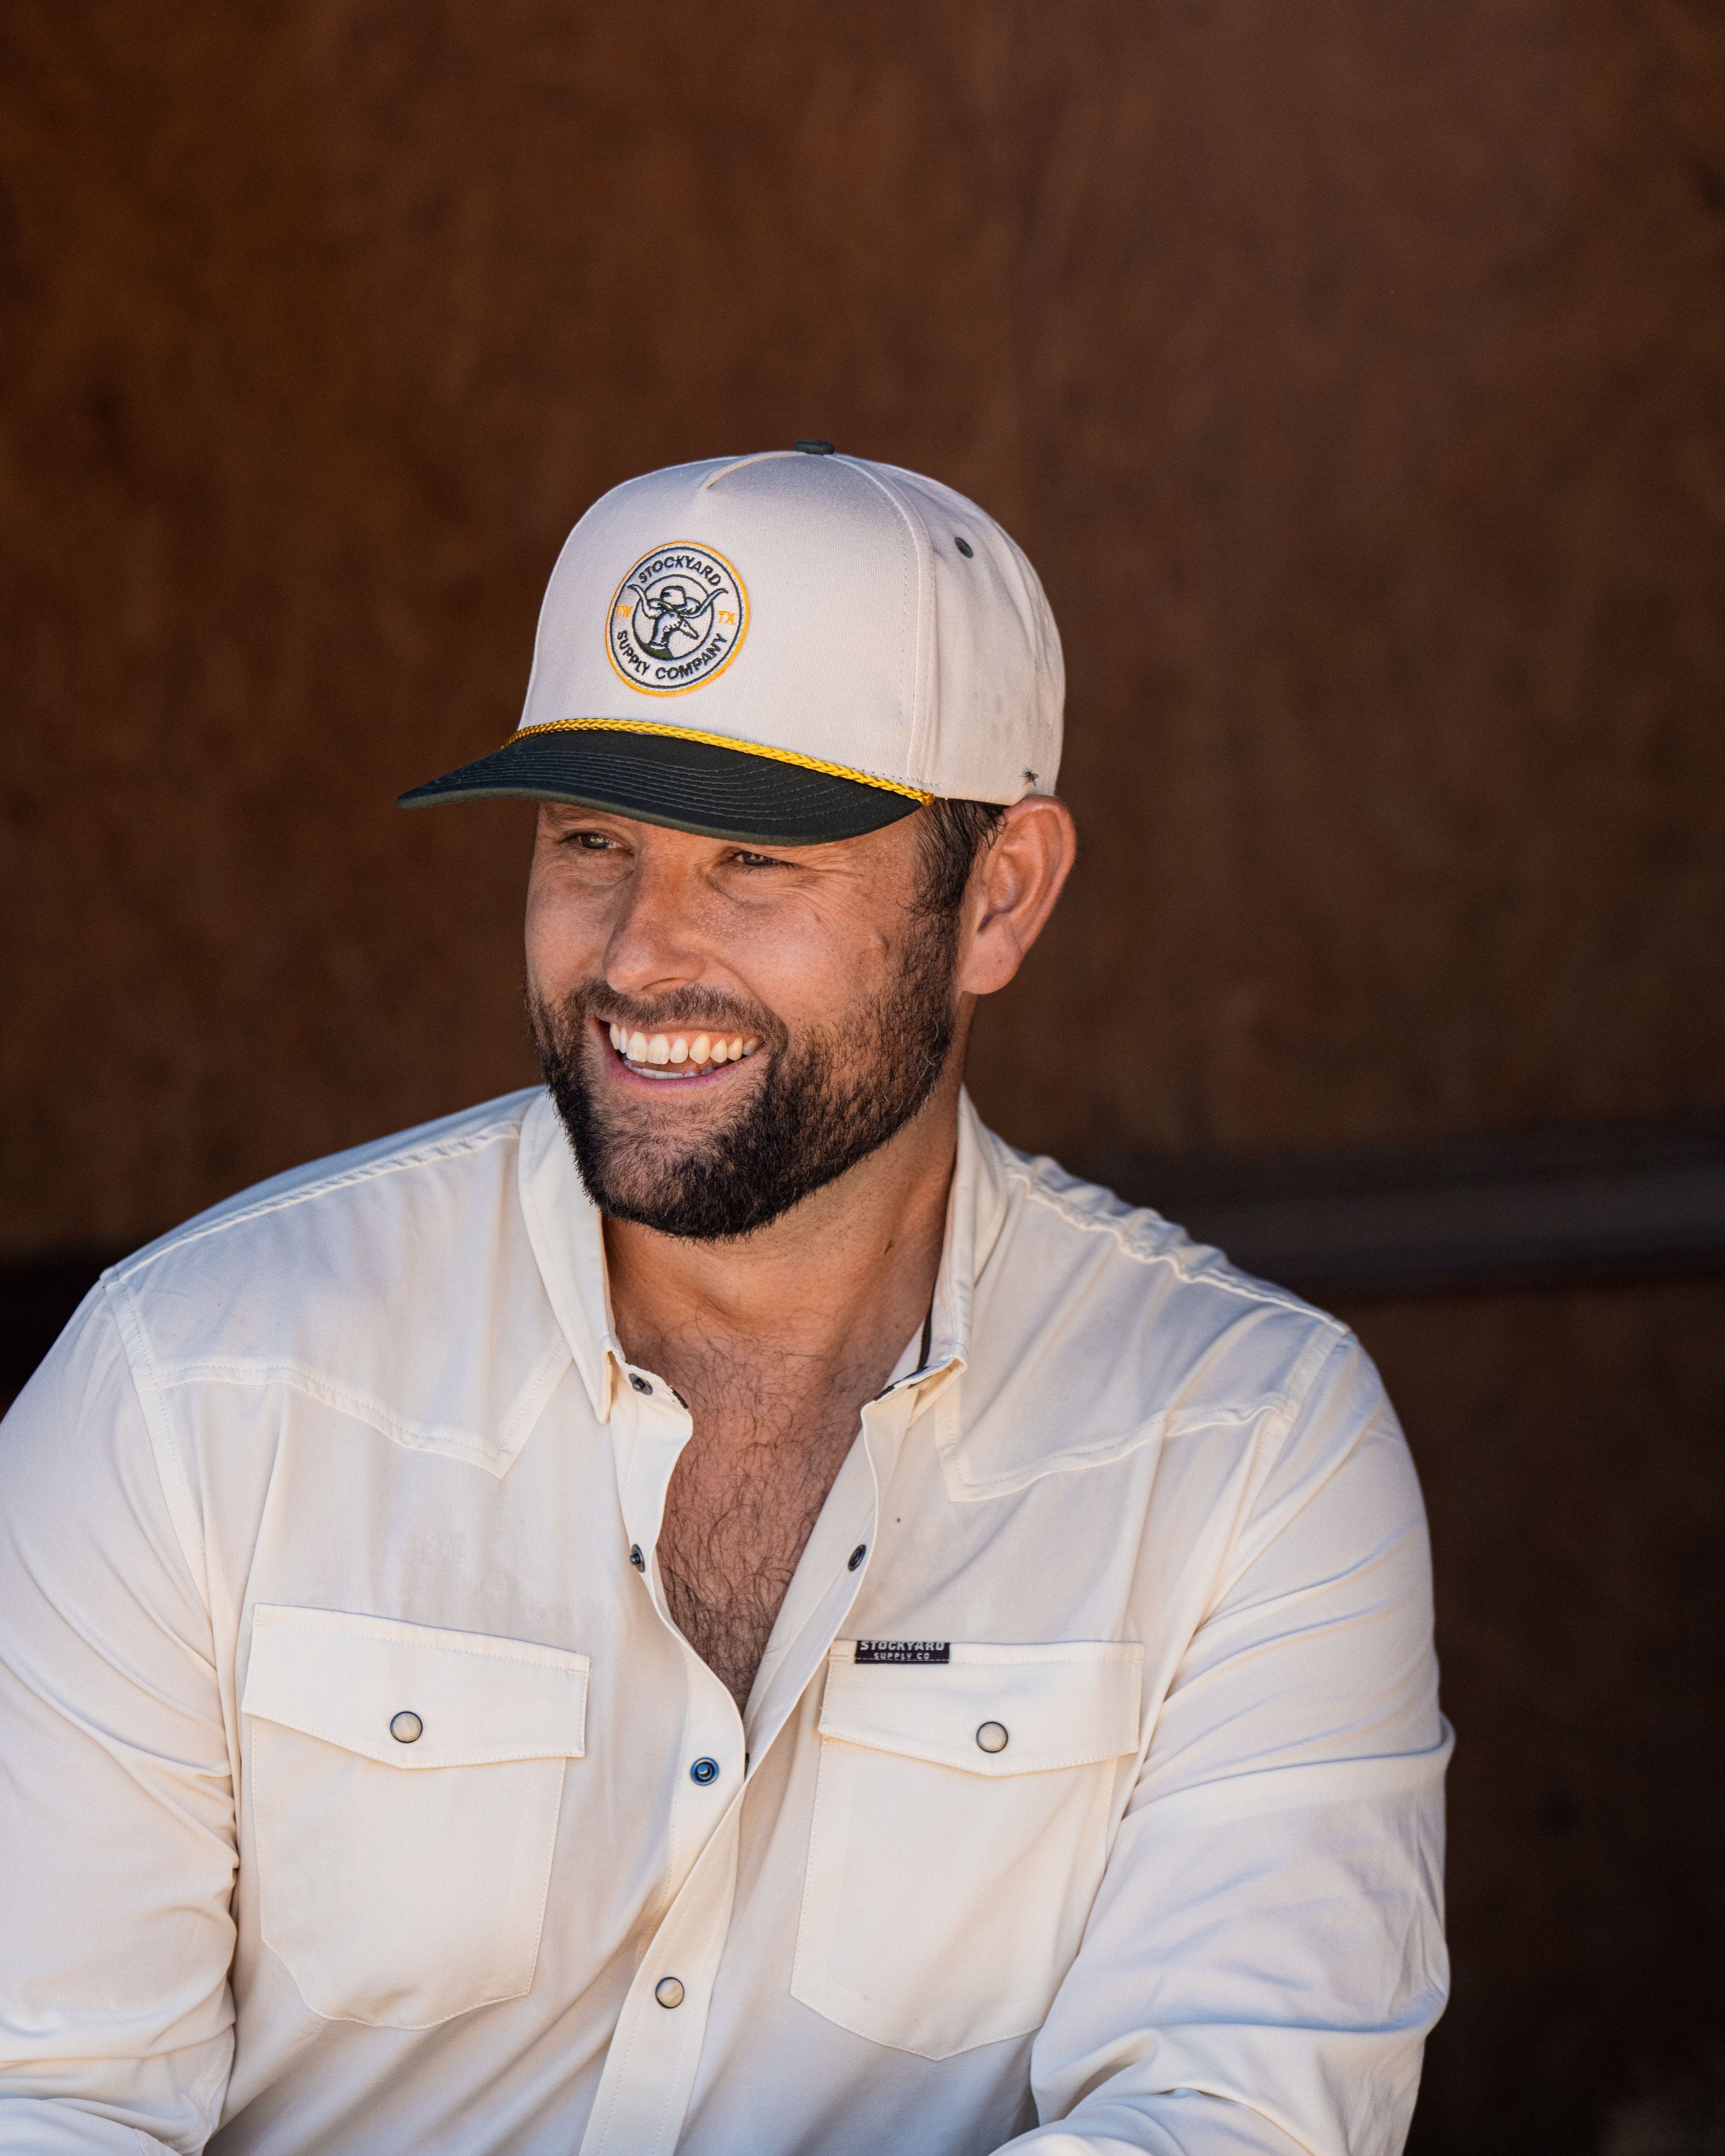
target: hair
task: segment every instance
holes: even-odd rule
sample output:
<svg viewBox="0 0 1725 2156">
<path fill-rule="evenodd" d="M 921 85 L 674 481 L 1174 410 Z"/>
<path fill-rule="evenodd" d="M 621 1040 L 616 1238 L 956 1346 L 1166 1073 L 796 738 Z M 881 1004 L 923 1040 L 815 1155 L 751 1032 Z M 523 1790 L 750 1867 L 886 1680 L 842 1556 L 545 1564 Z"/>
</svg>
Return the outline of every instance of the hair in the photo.
<svg viewBox="0 0 1725 2156">
<path fill-rule="evenodd" d="M 921 824 L 922 879 L 915 905 L 919 912 L 937 917 L 956 916 L 978 861 L 994 841 L 1005 812 L 1003 805 L 967 799 L 935 797 L 927 803 Z"/>
</svg>

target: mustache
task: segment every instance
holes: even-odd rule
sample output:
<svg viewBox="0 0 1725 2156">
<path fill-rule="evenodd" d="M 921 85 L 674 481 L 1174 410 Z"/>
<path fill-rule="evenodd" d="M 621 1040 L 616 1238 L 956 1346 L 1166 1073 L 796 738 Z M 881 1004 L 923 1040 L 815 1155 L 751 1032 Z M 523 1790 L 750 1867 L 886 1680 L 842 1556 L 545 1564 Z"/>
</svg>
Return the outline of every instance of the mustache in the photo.
<svg viewBox="0 0 1725 2156">
<path fill-rule="evenodd" d="M 600 978 L 591 978 L 554 1000 L 535 999 L 536 1009 L 572 1034 L 592 1018 L 648 1033 L 694 1029 L 752 1033 L 773 1047 L 783 1046 L 789 1036 L 786 1024 L 765 1006 L 723 991 L 688 988 L 671 990 L 655 998 L 639 998 L 612 988 Z"/>
</svg>

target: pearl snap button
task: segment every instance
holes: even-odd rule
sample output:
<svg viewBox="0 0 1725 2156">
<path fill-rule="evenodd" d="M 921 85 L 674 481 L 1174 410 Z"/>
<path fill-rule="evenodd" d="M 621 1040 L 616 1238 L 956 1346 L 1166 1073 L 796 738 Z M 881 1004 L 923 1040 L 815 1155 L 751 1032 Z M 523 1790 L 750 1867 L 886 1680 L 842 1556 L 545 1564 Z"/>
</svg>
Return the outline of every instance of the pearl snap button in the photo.
<svg viewBox="0 0 1725 2156">
<path fill-rule="evenodd" d="M 997 1754 L 1004 1750 L 1009 1743 L 1009 1733 L 1005 1727 L 997 1721 L 988 1721 L 981 1725 L 976 1732 L 975 1740 L 979 1748 L 986 1753 Z"/>
<path fill-rule="evenodd" d="M 661 1979 L 654 1989 L 655 1999 L 663 2008 L 674 2009 L 682 2005 L 685 1996 L 685 1987 L 677 1978 L 671 1976 Z"/>
<path fill-rule="evenodd" d="M 401 1710 L 393 1717 L 388 1726 L 391 1736 L 398 1743 L 408 1744 L 417 1742 L 423 1733 L 423 1724 L 420 1716 L 410 1710 Z"/>
<path fill-rule="evenodd" d="M 708 1786 L 718 1778 L 720 1768 L 718 1762 L 711 1757 L 702 1757 L 693 1763 L 690 1769 L 691 1778 L 697 1785 Z"/>
<path fill-rule="evenodd" d="M 650 1395 L 653 1390 L 650 1382 L 636 1373 L 631 1373 L 629 1378 L 630 1385 L 639 1394 Z"/>
</svg>

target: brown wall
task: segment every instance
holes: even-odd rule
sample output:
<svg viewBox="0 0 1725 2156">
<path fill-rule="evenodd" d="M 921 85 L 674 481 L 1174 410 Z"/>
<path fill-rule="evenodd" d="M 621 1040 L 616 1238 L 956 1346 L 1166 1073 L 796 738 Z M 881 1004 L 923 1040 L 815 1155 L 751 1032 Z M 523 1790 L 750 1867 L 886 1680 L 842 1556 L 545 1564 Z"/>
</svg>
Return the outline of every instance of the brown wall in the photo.
<svg viewBox="0 0 1725 2156">
<path fill-rule="evenodd" d="M 396 791 L 500 739 L 516 716 L 539 591 L 564 529 L 599 489 L 640 468 L 809 435 L 937 472 L 1000 514 L 1041 566 L 1067 640 L 1072 726 L 1064 780 L 1086 844 L 1075 888 L 1024 979 L 981 1026 L 974 1086 L 1009 1136 L 1055 1150 L 1312 1146 L 1725 1106 L 1725 23 L 1701 3 L 1070 0 L 624 10 L 543 1 L 8 1 L 0 7 L 0 527 L 5 543 L 0 824 L 0 1255 L 140 1237 L 269 1171 L 526 1081 L 516 938 L 525 819 L 508 806 L 399 817 Z M 1522 2115 L 1589 2120 L 1693 2048 L 1717 2001 L 1677 1906 L 1698 1830 L 1658 1830 L 1643 1784 L 1682 1790 L 1694 1699 L 1669 1675 L 1695 1618 L 1672 1553 L 1699 1554 L 1724 1375 L 1691 1341 L 1717 1331 L 1722 1298 L 1703 1287 L 1360 1312 L 1405 1408 L 1437 1519 L 1457 1764 L 1459 1998 L 1424 2132 L 1473 2151 L 1532 2145 Z M 1626 2049 L 1606 2041 L 1620 1991 L 1638 2001 Z"/>
<path fill-rule="evenodd" d="M 1725 1538 L 1725 1283 L 1712 1281 L 1343 1306 L 1386 1378 L 1413 1444 L 1430 1509 L 1436 1571 L 1444 1703 L 1458 1735 L 1448 1785 L 1453 2004 L 1431 2043 L 1412 2156 L 1717 2156 L 1725 2118 L 1725 1866 L 1719 1861 L 1720 1790 L 1725 1787 L 1725 1636 L 1719 1586 Z"/>
<path fill-rule="evenodd" d="M 1419 10 L 1368 0 L 1205 6 L 910 4 L 655 13 L 552 3 L 13 4 L 5 9 L 7 707 L 3 918 L 27 942 L 0 1059 L 0 1247 L 140 1234 L 283 1163 L 457 1105 L 523 1076 L 513 942 L 521 844 L 508 811 L 397 816 L 397 788 L 494 742 L 515 718 L 539 590 L 564 528 L 598 489 L 649 464 L 819 434 L 944 475 L 1003 515 L 1042 565 L 1069 645 L 1072 727 L 1065 780 L 1087 839 L 1077 886 L 1029 979 L 984 1028 L 978 1091 L 1013 1134 L 1050 1146 L 1310 1144 L 1725 1101 L 1721 685 L 1725 683 L 1725 35 L 1710 9 L 1510 0 Z M 1107 1053 L 1075 1056 L 1073 1027 L 1106 1016 Z"/>
</svg>

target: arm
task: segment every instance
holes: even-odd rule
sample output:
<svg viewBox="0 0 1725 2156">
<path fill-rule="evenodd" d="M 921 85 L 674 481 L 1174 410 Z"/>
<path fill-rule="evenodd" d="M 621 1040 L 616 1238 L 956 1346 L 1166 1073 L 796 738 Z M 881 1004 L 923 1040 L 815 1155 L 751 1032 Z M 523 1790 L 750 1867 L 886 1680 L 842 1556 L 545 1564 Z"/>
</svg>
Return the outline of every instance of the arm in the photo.
<svg viewBox="0 0 1725 2156">
<path fill-rule="evenodd" d="M 1443 2007 L 1447 1974 L 1441 1933 L 1442 1777 L 1449 1734 L 1438 1713 L 1425 1520 L 1410 1458 L 1373 1368 L 1350 1339 L 1331 1353 L 1250 1498 L 1224 1570 L 1166 1699 L 1079 1953 L 1033 2050 L 1032 2082 L 1043 2125 L 1009 2144 L 1025 2156 L 1395 2156 L 1407 2135 L 1425 2035 Z"/>
<path fill-rule="evenodd" d="M 201 2148 L 218 2116 L 232 2051 L 230 1895 L 235 1865 L 232 1768 L 208 1615 L 175 1529 L 144 1412 L 103 1291 L 95 1291 L 0 1427 L 0 2155 Z"/>
</svg>

